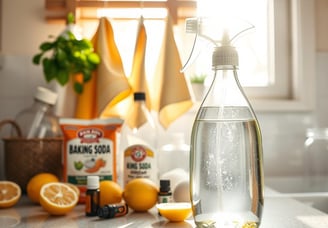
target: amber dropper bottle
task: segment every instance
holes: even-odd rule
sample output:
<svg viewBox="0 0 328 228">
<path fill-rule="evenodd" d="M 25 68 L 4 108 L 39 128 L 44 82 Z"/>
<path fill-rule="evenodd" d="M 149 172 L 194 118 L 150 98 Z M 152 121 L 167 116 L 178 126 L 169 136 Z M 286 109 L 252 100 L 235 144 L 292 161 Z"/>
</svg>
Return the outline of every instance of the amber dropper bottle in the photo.
<svg viewBox="0 0 328 228">
<path fill-rule="evenodd" d="M 97 216 L 97 211 L 99 207 L 100 199 L 99 180 L 99 176 L 87 176 L 87 188 L 86 195 L 85 210 L 86 216 Z"/>
<path fill-rule="evenodd" d="M 127 214 L 128 212 L 128 206 L 127 204 L 122 202 L 122 203 L 115 204 L 111 204 L 105 205 L 105 206 L 98 209 L 97 213 L 100 218 L 106 218 L 108 219 L 123 216 Z"/>
</svg>

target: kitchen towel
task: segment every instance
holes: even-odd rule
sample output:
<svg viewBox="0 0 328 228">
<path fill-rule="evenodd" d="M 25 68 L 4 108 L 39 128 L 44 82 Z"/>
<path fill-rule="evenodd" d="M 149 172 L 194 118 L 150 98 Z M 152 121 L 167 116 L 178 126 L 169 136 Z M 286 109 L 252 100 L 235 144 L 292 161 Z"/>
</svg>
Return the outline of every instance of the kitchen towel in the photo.
<svg viewBox="0 0 328 228">
<path fill-rule="evenodd" d="M 133 92 L 144 92 L 146 95 L 146 105 L 150 110 L 151 106 L 150 97 L 148 87 L 147 79 L 145 71 L 145 58 L 146 52 L 147 38 L 146 29 L 145 29 L 143 17 L 141 17 L 139 21 L 136 42 L 135 46 L 133 62 L 131 74 L 129 78 L 129 81 L 132 88 Z M 131 98 L 133 98 L 133 95 L 131 95 Z"/>
<path fill-rule="evenodd" d="M 115 106 L 122 100 L 128 96 L 131 92 L 131 88 L 129 85 L 128 80 L 124 72 L 122 60 L 115 42 L 113 30 L 109 20 L 104 17 L 100 18 L 98 27 L 96 32 L 92 39 L 95 51 L 100 56 L 101 61 L 89 82 L 85 84 L 83 94 L 79 95 L 77 100 L 77 104 L 75 117 L 78 118 L 89 119 L 103 117 L 119 117 L 119 114 L 115 110 Z"/>
<path fill-rule="evenodd" d="M 132 67 L 130 76 L 128 78 L 129 84 L 133 91 L 127 98 L 122 101 L 114 108 L 116 113 L 119 113 L 121 117 L 125 119 L 127 115 L 131 115 L 128 113 L 129 109 L 133 104 L 133 92 L 140 92 L 144 92 L 146 97 L 146 105 L 149 110 L 151 109 L 151 104 L 148 86 L 147 79 L 145 71 L 145 60 L 147 41 L 147 36 L 143 17 L 140 17 L 137 28 L 135 47 L 134 51 Z M 141 119 L 132 119 L 127 122 L 131 128 L 138 128 L 146 121 Z M 138 116 L 143 116 L 141 115 L 135 114 Z"/>
<path fill-rule="evenodd" d="M 166 25 L 158 63 L 155 73 L 155 77 L 153 82 L 152 99 L 152 108 L 156 111 L 158 111 L 158 116 L 160 124 L 165 128 L 169 128 L 169 125 L 191 108 L 193 104 L 189 88 L 188 82 L 185 77 L 184 73 L 181 73 L 182 65 L 176 43 L 174 38 L 172 18 L 168 16 L 166 21 Z"/>
<path fill-rule="evenodd" d="M 151 109 L 150 95 L 149 93 L 146 74 L 145 71 L 145 60 L 147 41 L 147 36 L 143 17 L 140 17 L 139 21 L 135 47 L 133 61 L 131 74 L 129 78 L 129 81 L 132 88 L 133 92 L 144 92 L 146 99 L 146 105 L 149 110 Z M 127 120 L 130 128 L 138 128 L 144 124 L 148 120 L 143 118 L 135 118 Z M 129 96 L 127 107 L 131 107 L 133 103 L 133 94 Z M 141 113 L 136 113 L 135 116 L 145 116 Z M 137 110 L 141 112 L 140 108 Z"/>
</svg>

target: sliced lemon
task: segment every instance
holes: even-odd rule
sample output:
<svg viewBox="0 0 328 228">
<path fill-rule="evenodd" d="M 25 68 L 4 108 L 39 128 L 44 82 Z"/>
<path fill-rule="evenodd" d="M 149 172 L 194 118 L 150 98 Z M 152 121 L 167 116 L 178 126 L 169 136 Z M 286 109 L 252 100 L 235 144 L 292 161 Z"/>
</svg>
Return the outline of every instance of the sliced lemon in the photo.
<svg viewBox="0 0 328 228">
<path fill-rule="evenodd" d="M 190 203 L 178 202 L 176 203 L 161 203 L 156 205 L 157 208 L 160 214 L 172 222 L 179 222 L 183 221 L 189 217 L 190 217 L 192 212 Z"/>
<path fill-rule="evenodd" d="M 10 181 L 0 181 L 0 208 L 6 208 L 14 206 L 17 203 L 21 196 L 21 190 L 19 186 L 15 183 Z"/>
<path fill-rule="evenodd" d="M 75 207 L 78 202 L 78 195 L 74 189 L 70 186 L 68 184 L 57 182 L 54 182 L 43 185 L 40 192 L 40 203 L 43 208 L 49 213 L 53 215 L 62 215 L 66 214 L 72 210 Z"/>
<path fill-rule="evenodd" d="M 75 185 L 71 183 L 65 182 L 65 184 L 72 188 L 77 194 L 79 198 L 80 196 L 80 189 Z"/>
<path fill-rule="evenodd" d="M 38 174 L 37 174 L 30 179 L 27 185 L 27 189 L 26 189 L 28 197 L 29 197 L 32 202 L 36 203 L 40 203 L 40 191 L 42 186 L 47 183 L 54 182 L 59 182 L 59 181 L 58 177 L 51 173 L 40 173 Z"/>
</svg>

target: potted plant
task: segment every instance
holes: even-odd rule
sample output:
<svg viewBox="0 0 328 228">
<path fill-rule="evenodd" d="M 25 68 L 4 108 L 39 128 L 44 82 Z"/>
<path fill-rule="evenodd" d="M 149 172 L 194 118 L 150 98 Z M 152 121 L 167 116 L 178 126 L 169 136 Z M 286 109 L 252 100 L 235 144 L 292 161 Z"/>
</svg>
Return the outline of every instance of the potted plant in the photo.
<svg viewBox="0 0 328 228">
<path fill-rule="evenodd" d="M 204 82 L 207 75 L 205 74 L 194 74 L 194 75 L 190 77 L 190 80 L 191 84 L 196 100 L 198 101 L 202 100 L 204 95 L 205 89 Z"/>
<path fill-rule="evenodd" d="M 76 93 L 81 94 L 83 91 L 83 85 L 91 79 L 92 73 L 97 67 L 100 62 L 100 58 L 98 54 L 94 52 L 92 42 L 85 38 L 81 39 L 77 39 L 75 35 L 68 29 L 52 41 L 47 41 L 42 43 L 39 48 L 40 52 L 33 57 L 33 63 L 37 65 L 42 64 L 44 76 L 47 82 L 55 80 L 62 86 L 68 83 L 71 77 L 73 77 L 74 85 L 74 89 Z M 67 15 L 68 24 L 71 25 L 74 23 L 74 17 L 71 13 Z"/>
</svg>

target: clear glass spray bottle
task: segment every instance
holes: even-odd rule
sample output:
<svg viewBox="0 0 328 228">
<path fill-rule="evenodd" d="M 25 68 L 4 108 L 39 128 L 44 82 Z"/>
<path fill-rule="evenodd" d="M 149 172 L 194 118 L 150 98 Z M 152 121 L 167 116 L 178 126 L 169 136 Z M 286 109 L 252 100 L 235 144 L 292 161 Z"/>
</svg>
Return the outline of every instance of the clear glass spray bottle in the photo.
<svg viewBox="0 0 328 228">
<path fill-rule="evenodd" d="M 196 116 L 192 131 L 191 142 L 190 169 L 190 193 L 192 204 L 194 220 L 198 227 L 256 227 L 260 224 L 263 205 L 263 191 L 262 142 L 260 128 L 254 112 L 239 83 L 237 74 L 238 66 L 238 54 L 235 48 L 231 46 L 228 34 L 224 33 L 220 46 L 215 46 L 212 57 L 213 81 L 206 95 Z"/>
</svg>

